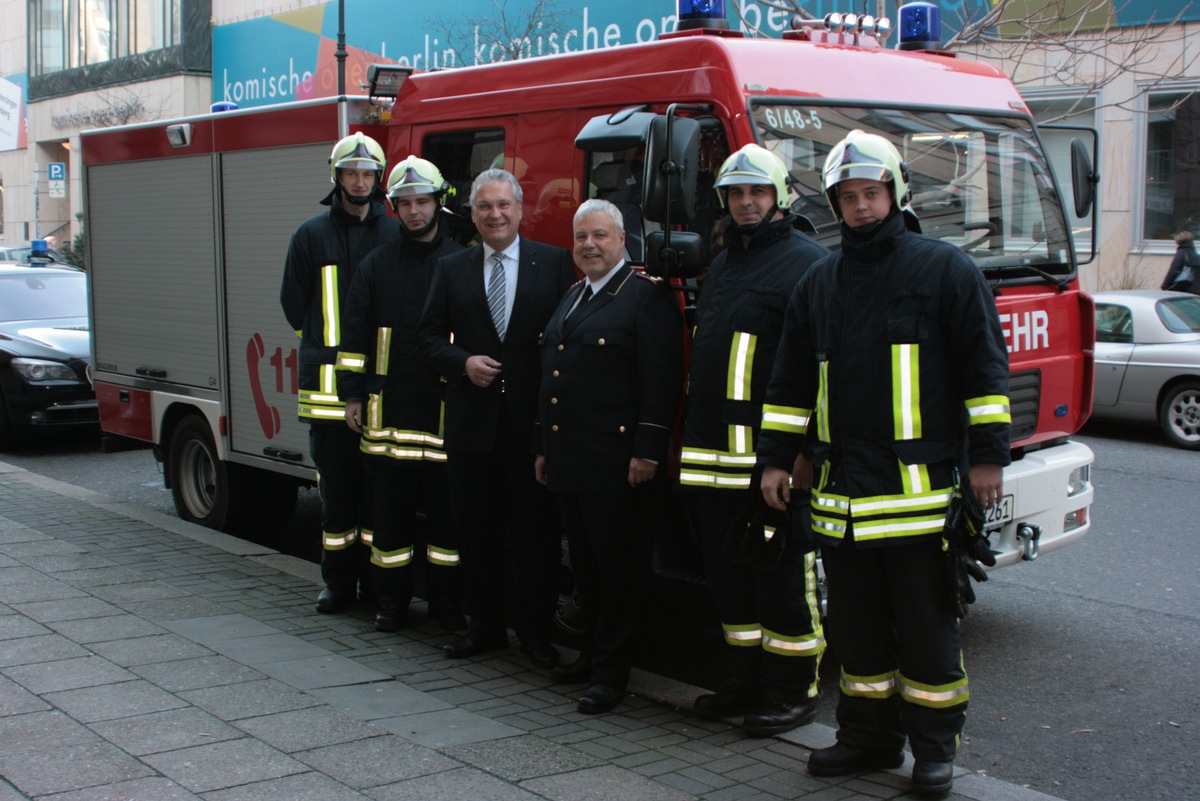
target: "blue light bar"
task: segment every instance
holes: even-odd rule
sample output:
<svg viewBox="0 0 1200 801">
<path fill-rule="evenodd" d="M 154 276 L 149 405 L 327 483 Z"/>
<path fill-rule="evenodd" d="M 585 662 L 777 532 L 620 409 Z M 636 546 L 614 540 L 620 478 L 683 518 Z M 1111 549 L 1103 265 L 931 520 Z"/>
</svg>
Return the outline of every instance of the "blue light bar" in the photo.
<svg viewBox="0 0 1200 801">
<path fill-rule="evenodd" d="M 941 49 L 940 16 L 940 7 L 929 2 L 912 2 L 899 7 L 899 21 L 898 25 L 899 39 L 897 48 L 903 50 L 937 50 Z"/>
<path fill-rule="evenodd" d="M 677 30 L 683 30 L 700 28 L 721 29 L 727 29 L 730 25 L 726 19 L 725 0 L 678 0 L 677 7 Z"/>
</svg>

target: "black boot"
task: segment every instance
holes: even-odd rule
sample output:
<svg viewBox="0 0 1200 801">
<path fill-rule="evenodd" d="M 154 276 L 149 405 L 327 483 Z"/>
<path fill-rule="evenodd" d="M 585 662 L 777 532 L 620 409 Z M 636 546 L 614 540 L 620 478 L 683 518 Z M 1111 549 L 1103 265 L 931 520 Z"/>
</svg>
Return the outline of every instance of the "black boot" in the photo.
<svg viewBox="0 0 1200 801">
<path fill-rule="evenodd" d="M 914 794 L 922 796 L 939 798 L 949 794 L 953 784 L 953 762 L 937 762 L 917 759 L 913 768 L 911 789 Z"/>
<path fill-rule="evenodd" d="M 723 684 L 716 692 L 700 696 L 694 701 L 693 709 L 697 715 L 710 719 L 722 719 L 741 716 L 747 713 L 759 698 L 759 688 L 755 685 L 737 678 L 732 678 Z"/>
<path fill-rule="evenodd" d="M 830 747 L 814 750 L 810 756 L 808 770 L 811 775 L 821 777 L 835 777 L 870 770 L 881 770 L 897 768 L 904 763 L 904 752 L 853 747 L 839 742 Z"/>
<path fill-rule="evenodd" d="M 784 733 L 810 722 L 816 715 L 817 699 L 808 697 L 806 692 L 774 687 L 769 687 L 764 689 L 760 700 L 747 711 L 742 724 L 745 731 L 751 734 L 761 736 L 771 736 Z"/>
<path fill-rule="evenodd" d="M 376 602 L 375 629 L 381 632 L 394 632 L 404 625 L 407 615 L 407 604 L 401 605 L 397 598 L 387 596 L 378 596 Z"/>
<path fill-rule="evenodd" d="M 467 629 L 468 622 L 461 610 L 459 602 L 456 598 L 441 598 L 428 601 L 428 619 L 436 624 L 445 631 L 463 631 Z"/>
</svg>

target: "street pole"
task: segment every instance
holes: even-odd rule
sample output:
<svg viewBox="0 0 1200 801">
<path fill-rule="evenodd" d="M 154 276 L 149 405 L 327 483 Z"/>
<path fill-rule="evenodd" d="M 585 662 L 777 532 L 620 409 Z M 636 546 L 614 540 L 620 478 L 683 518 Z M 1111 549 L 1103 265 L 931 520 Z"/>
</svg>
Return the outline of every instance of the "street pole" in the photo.
<svg viewBox="0 0 1200 801">
<path fill-rule="evenodd" d="M 40 164 L 35 159 L 34 168 L 34 228 L 32 236 L 27 238 L 31 241 L 39 237 L 40 223 L 39 214 Z"/>
<path fill-rule="evenodd" d="M 335 57 L 337 61 L 338 83 L 338 136 L 339 140 L 349 135 L 348 103 L 345 91 L 345 65 L 347 57 L 344 20 L 345 0 L 338 0 L 338 21 L 337 48 L 335 52 Z"/>
</svg>

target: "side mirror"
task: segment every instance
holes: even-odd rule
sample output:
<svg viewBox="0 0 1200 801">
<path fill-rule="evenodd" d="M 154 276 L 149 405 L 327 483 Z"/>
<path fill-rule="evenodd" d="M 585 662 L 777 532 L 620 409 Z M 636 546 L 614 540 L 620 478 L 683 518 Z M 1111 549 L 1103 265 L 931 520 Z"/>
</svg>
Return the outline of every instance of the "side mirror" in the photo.
<svg viewBox="0 0 1200 801">
<path fill-rule="evenodd" d="M 1079 138 L 1073 138 L 1070 143 L 1072 184 L 1075 215 L 1080 218 L 1088 214 L 1094 201 L 1095 187 L 1099 181 L 1099 176 L 1094 173 L 1090 155 L 1087 147 Z"/>
<path fill-rule="evenodd" d="M 647 138 L 643 204 L 643 213 L 646 218 L 665 225 L 686 224 L 694 217 L 699 155 L 700 123 L 694 119 L 660 115 L 651 121 Z"/>
<path fill-rule="evenodd" d="M 670 234 L 669 243 L 664 231 L 653 231 L 646 235 L 645 252 L 646 262 L 645 271 L 648 275 L 671 279 L 683 279 L 695 277 L 703 273 L 708 265 L 705 255 L 705 247 L 700 235 L 694 232 L 675 231 Z"/>
</svg>

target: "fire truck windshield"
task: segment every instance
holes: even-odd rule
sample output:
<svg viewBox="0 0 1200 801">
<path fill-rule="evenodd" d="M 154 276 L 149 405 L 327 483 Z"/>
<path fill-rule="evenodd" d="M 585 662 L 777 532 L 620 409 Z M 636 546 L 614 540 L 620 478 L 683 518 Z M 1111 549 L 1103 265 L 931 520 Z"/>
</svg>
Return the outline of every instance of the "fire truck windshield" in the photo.
<svg viewBox="0 0 1200 801">
<path fill-rule="evenodd" d="M 884 135 L 896 145 L 909 168 L 913 207 L 925 234 L 951 242 L 964 249 L 990 277 L 1006 280 L 1063 280 L 1073 273 L 1068 230 L 1046 159 L 1028 118 L 930 110 L 887 108 L 860 108 L 797 103 L 794 99 L 758 98 L 750 106 L 761 144 L 777 153 L 789 167 L 793 211 L 811 221 L 818 239 L 828 246 L 837 246 L 840 232 L 821 190 L 821 170 L 829 150 L 853 128 Z"/>
</svg>

